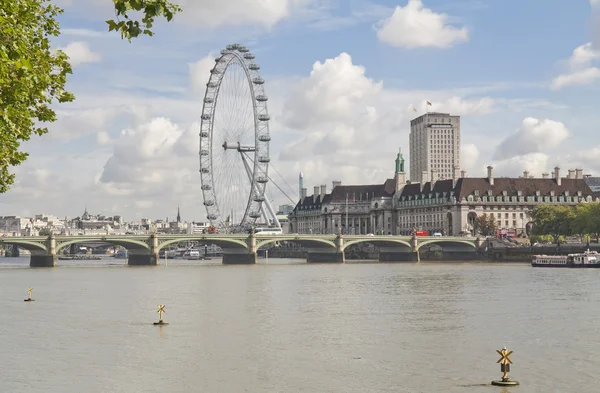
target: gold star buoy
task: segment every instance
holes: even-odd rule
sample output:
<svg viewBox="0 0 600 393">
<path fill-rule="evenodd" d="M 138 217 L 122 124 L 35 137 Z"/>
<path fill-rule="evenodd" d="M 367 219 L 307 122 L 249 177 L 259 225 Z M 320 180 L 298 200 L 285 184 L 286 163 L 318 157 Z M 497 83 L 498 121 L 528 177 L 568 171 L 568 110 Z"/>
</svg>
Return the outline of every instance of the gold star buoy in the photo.
<svg viewBox="0 0 600 393">
<path fill-rule="evenodd" d="M 154 325 L 168 325 L 168 323 L 163 321 L 162 316 L 163 313 L 165 313 L 165 309 L 164 311 L 165 305 L 158 305 L 158 308 L 157 313 L 159 313 L 159 321 L 154 323 Z"/>
<path fill-rule="evenodd" d="M 33 288 L 29 287 L 28 290 L 28 297 L 23 301 L 30 302 L 35 300 L 32 297 L 32 292 Z"/>
<path fill-rule="evenodd" d="M 510 372 L 510 365 L 513 363 L 509 357 L 514 351 L 508 351 L 506 347 L 501 350 L 496 350 L 496 352 L 502 357 L 496 362 L 501 364 L 501 371 L 503 374 L 501 381 L 492 381 L 492 385 L 501 386 L 512 386 L 519 385 L 519 381 L 511 381 L 508 376 L 508 372 Z"/>
</svg>

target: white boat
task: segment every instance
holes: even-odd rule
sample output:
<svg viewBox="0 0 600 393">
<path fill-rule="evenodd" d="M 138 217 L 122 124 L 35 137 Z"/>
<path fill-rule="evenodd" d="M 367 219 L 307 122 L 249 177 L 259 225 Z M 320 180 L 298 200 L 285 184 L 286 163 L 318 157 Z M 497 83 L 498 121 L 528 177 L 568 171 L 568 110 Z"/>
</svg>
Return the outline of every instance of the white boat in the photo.
<svg viewBox="0 0 600 393">
<path fill-rule="evenodd" d="M 536 255 L 533 257 L 532 264 L 533 267 L 553 267 L 576 268 L 600 268 L 600 254 L 596 251 L 587 250 L 583 253 L 577 253 L 565 255 Z"/>
</svg>

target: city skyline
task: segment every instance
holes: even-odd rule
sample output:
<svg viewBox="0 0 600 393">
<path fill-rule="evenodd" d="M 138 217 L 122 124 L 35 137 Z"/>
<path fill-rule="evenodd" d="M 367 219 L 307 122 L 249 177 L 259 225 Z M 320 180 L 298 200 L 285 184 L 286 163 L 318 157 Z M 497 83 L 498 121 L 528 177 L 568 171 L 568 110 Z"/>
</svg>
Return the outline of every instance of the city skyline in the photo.
<svg viewBox="0 0 600 393">
<path fill-rule="evenodd" d="M 216 5 L 203 9 L 204 2 L 180 2 L 185 10 L 172 24 L 158 25 L 156 36 L 129 43 L 105 32 L 104 20 L 111 16 L 111 2 L 82 1 L 74 5 L 64 0 L 63 34 L 55 43 L 70 54 L 75 72 L 68 85 L 78 98 L 73 104 L 57 106 L 59 121 L 51 126 L 51 134 L 34 138 L 22 146 L 31 154 L 29 160 L 16 170 L 17 180 L 12 190 L 0 196 L 0 215 L 30 216 L 44 212 L 61 217 L 73 214 L 86 204 L 90 211 L 122 215 L 126 218 L 172 216 L 173 206 L 180 206 L 189 220 L 206 221 L 198 172 L 198 125 L 204 85 L 219 49 L 238 41 L 253 50 L 265 78 L 271 116 L 272 164 L 286 179 L 274 179 L 295 197 L 298 173 L 302 171 L 307 188 L 340 179 L 345 184 L 374 184 L 393 177 L 393 161 L 399 146 L 408 153 L 410 120 L 425 113 L 426 99 L 432 103 L 428 110 L 461 115 L 461 170 L 467 170 L 467 176 L 484 177 L 486 165 L 493 165 L 497 176 L 519 176 L 525 169 L 537 177 L 558 165 L 564 170 L 581 166 L 589 173 L 598 174 L 600 148 L 589 141 L 599 117 L 592 105 L 600 70 L 594 66 L 600 57 L 597 29 L 600 11 L 587 2 L 535 1 L 525 5 L 513 0 L 490 6 L 478 1 L 460 1 L 449 5 L 442 1 L 356 2 L 349 5 L 336 1 L 283 2 L 277 6 L 240 5 L 235 11 Z M 288 202 L 272 185 L 269 192 L 277 205 Z M 543 27 L 568 24 L 567 34 Z M 425 22 L 425 31 L 407 28 L 415 21 Z"/>
</svg>

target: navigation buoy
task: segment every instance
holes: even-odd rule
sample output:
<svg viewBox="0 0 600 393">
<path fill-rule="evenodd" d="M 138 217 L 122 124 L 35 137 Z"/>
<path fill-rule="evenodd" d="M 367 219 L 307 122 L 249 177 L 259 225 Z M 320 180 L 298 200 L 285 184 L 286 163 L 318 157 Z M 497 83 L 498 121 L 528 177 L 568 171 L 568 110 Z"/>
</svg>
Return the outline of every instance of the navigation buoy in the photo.
<svg viewBox="0 0 600 393">
<path fill-rule="evenodd" d="M 165 305 L 158 305 L 158 309 L 157 313 L 159 313 L 159 320 L 160 321 L 152 323 L 155 325 L 160 325 L 160 326 L 169 324 L 168 322 L 164 322 L 162 318 L 162 314 L 165 313 L 165 309 L 164 311 Z"/>
<path fill-rule="evenodd" d="M 32 297 L 32 292 L 33 288 L 29 287 L 31 288 L 28 288 L 28 297 L 25 299 L 23 300 L 26 302 L 30 302 L 35 300 Z"/>
<path fill-rule="evenodd" d="M 506 347 L 501 350 L 496 350 L 497 353 L 501 355 L 501 358 L 496 362 L 501 364 L 501 371 L 503 375 L 501 380 L 492 381 L 491 384 L 497 386 L 515 386 L 520 384 L 519 382 L 514 380 L 510 380 L 508 376 L 508 372 L 510 372 L 510 366 L 512 362 L 509 357 L 514 351 L 508 351 Z"/>
</svg>

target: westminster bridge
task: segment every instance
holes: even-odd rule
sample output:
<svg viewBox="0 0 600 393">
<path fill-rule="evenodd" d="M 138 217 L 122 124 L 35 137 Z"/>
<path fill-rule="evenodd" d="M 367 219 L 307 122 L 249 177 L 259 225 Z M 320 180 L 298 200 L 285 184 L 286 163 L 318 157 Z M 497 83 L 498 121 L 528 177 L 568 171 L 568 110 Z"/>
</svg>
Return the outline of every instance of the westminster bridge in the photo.
<svg viewBox="0 0 600 393">
<path fill-rule="evenodd" d="M 376 245 L 379 250 L 379 260 L 387 262 L 420 261 L 420 251 L 423 247 L 435 245 L 441 247 L 442 259 L 463 260 L 475 258 L 482 243 L 481 238 L 463 237 L 370 236 L 352 235 L 302 235 L 230 234 L 226 235 L 218 234 L 176 235 L 154 233 L 150 235 L 131 235 L 57 236 L 53 235 L 46 237 L 0 237 L 0 244 L 12 245 L 31 251 L 30 267 L 56 267 L 57 255 L 65 248 L 77 243 L 102 242 L 123 247 L 128 250 L 128 266 L 145 266 L 158 265 L 160 260 L 159 255 L 160 250 L 171 245 L 190 241 L 220 246 L 223 251 L 223 264 L 256 264 L 258 250 L 284 242 L 291 242 L 301 246 L 307 251 L 307 262 L 320 263 L 345 263 L 345 250 L 350 246 L 365 243 Z"/>
</svg>

